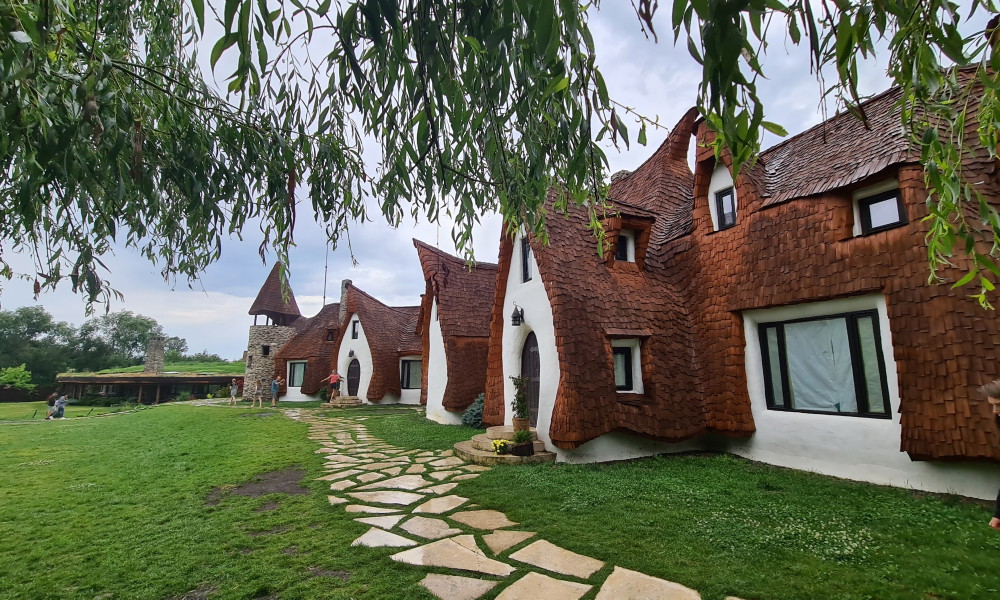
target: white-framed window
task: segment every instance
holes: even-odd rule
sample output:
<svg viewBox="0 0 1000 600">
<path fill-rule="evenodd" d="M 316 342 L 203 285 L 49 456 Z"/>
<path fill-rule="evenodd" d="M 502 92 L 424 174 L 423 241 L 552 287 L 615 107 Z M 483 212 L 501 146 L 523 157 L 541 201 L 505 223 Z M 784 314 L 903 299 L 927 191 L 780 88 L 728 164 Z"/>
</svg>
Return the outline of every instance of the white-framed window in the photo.
<svg viewBox="0 0 1000 600">
<path fill-rule="evenodd" d="M 400 365 L 400 387 L 403 389 L 419 389 L 421 386 L 421 377 L 422 361 L 419 359 L 402 359 Z"/>
<path fill-rule="evenodd" d="M 859 310 L 851 312 L 805 317 L 791 320 L 762 322 L 757 325 L 767 409 L 775 410 L 884 418 L 891 417 L 889 389 L 878 310 Z"/>
<path fill-rule="evenodd" d="M 854 191 L 852 195 L 853 200 L 854 222 L 853 235 L 860 236 L 871 234 L 908 224 L 907 216 L 900 192 L 897 179 L 891 179 Z"/>
<path fill-rule="evenodd" d="M 288 363 L 287 386 L 298 388 L 302 386 L 306 370 L 307 362 L 305 361 L 294 361 Z"/>
<path fill-rule="evenodd" d="M 636 231 L 629 229 L 621 229 L 618 235 L 615 250 L 615 260 L 626 262 L 636 262 L 635 250 Z"/>
<path fill-rule="evenodd" d="M 352 320 L 351 327 L 351 339 L 358 339 L 359 335 L 359 321 L 355 319 L 356 320 Z"/>
<path fill-rule="evenodd" d="M 712 174 L 708 191 L 708 202 L 714 232 L 730 228 L 736 224 L 738 203 L 733 180 L 730 171 L 722 164 L 718 164 Z"/>
<path fill-rule="evenodd" d="M 612 348 L 616 391 L 620 393 L 643 393 L 643 388 L 641 364 L 641 339 L 616 339 L 611 342 Z"/>
</svg>

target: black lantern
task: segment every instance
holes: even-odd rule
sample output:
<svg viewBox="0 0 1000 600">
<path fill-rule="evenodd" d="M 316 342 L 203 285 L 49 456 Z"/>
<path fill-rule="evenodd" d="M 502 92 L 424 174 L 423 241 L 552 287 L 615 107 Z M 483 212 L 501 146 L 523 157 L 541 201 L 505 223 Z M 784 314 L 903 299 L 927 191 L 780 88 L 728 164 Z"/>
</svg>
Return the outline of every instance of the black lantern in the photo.
<svg viewBox="0 0 1000 600">
<path fill-rule="evenodd" d="M 354 351 L 353 349 L 349 351 L 348 357 L 352 357 L 352 359 L 355 355 Z"/>
<path fill-rule="evenodd" d="M 519 327 L 524 321 L 524 312 L 523 308 L 519 307 L 514 303 L 514 308 L 511 317 L 511 324 L 515 327 Z"/>
</svg>

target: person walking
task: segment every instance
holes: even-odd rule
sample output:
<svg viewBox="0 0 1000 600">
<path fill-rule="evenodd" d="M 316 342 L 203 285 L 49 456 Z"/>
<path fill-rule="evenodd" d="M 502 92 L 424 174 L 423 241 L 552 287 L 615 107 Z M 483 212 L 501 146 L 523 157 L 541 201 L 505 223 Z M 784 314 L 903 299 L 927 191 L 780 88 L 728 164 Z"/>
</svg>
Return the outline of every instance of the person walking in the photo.
<svg viewBox="0 0 1000 600">
<path fill-rule="evenodd" d="M 332 400 L 339 396 L 340 382 L 340 377 L 337 371 L 333 370 L 329 376 L 320 382 L 329 382 L 329 399 Z"/>
<path fill-rule="evenodd" d="M 263 409 L 263 398 L 265 381 L 262 377 L 257 381 L 254 397 L 251 401 L 251 409 L 254 405 L 254 401 L 256 401 L 258 406 Z"/>
<path fill-rule="evenodd" d="M 236 396 L 238 392 L 239 387 L 236 379 L 233 378 L 230 385 L 230 406 L 235 406 L 237 402 L 236 400 Z"/>
</svg>

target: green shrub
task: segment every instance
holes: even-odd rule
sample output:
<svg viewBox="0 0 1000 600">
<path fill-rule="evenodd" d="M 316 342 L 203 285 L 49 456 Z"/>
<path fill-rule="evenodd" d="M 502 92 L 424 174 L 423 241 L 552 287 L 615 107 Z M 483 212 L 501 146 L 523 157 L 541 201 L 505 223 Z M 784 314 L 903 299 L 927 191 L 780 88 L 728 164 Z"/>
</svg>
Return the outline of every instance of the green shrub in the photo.
<svg viewBox="0 0 1000 600">
<path fill-rule="evenodd" d="M 531 442 L 533 439 L 533 435 L 530 430 L 518 430 L 513 433 L 513 440 L 514 444 L 522 444 Z"/>
<path fill-rule="evenodd" d="M 462 420 L 462 424 L 466 426 L 478 429 L 486 429 L 482 419 L 485 399 L 485 394 L 480 393 L 473 402 L 467 409 L 464 414 Z"/>
<path fill-rule="evenodd" d="M 81 406 L 90 406 L 107 407 L 121 400 L 112 397 L 100 396 L 85 396 L 71 402 L 76 405 Z"/>
</svg>

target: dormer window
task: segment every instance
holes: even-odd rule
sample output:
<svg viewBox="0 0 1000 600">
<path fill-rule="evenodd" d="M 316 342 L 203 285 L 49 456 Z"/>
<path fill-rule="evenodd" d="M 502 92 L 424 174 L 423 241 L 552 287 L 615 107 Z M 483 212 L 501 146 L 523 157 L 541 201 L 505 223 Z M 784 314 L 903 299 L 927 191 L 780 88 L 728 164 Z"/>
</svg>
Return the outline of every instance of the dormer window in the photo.
<svg viewBox="0 0 1000 600">
<path fill-rule="evenodd" d="M 859 236 L 871 234 L 908 224 L 905 208 L 902 201 L 897 181 L 894 179 L 871 186 L 857 190 L 853 193 L 855 222 L 854 235 Z"/>
<path fill-rule="evenodd" d="M 329 342 L 335 341 L 335 331 L 332 329 L 327 329 L 325 340 Z"/>
<path fill-rule="evenodd" d="M 734 188 L 730 187 L 715 193 L 716 213 L 718 216 L 718 230 L 728 229 L 736 224 L 736 205 Z"/>
<path fill-rule="evenodd" d="M 635 245 L 636 233 L 634 230 L 622 229 L 619 233 L 616 244 L 615 253 L 615 261 L 635 262 Z"/>
<path fill-rule="evenodd" d="M 526 282 L 532 280 L 531 265 L 531 246 L 528 238 L 526 235 L 521 238 L 521 258 L 522 282 Z"/>
<path fill-rule="evenodd" d="M 615 339 L 611 341 L 616 392 L 626 394 L 643 394 L 643 389 L 641 359 L 641 339 Z"/>
<path fill-rule="evenodd" d="M 736 223 L 737 217 L 738 201 L 732 177 L 725 165 L 719 164 L 712 173 L 707 196 L 712 223 L 713 231 L 720 231 L 733 227 Z"/>
<path fill-rule="evenodd" d="M 907 223 L 907 219 L 898 189 L 857 200 L 861 223 L 861 231 L 863 235 L 877 232 L 903 225 Z"/>
</svg>

